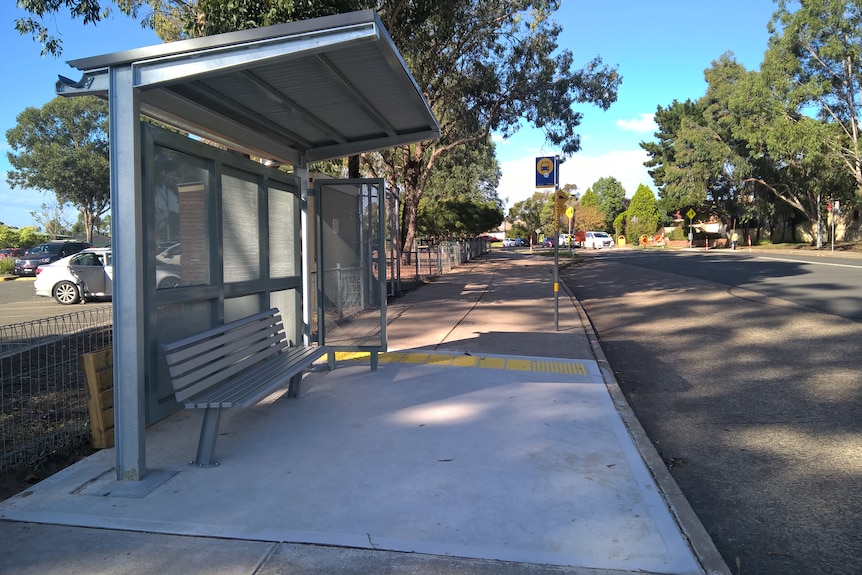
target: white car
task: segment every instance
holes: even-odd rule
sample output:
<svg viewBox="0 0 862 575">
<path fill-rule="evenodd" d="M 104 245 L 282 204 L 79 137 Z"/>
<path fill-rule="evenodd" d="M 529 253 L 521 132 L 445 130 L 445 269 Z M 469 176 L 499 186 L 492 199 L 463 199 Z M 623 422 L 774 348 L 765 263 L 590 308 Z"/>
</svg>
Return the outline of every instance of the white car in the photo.
<svg viewBox="0 0 862 575">
<path fill-rule="evenodd" d="M 612 237 L 605 232 L 597 231 L 588 231 L 585 235 L 583 246 L 584 248 L 599 249 L 614 246 L 614 241 Z"/>
<path fill-rule="evenodd" d="M 52 297 L 59 303 L 65 305 L 76 304 L 83 300 L 92 299 L 108 299 L 112 298 L 113 269 L 111 248 L 89 248 L 74 255 L 63 258 L 55 262 L 39 266 L 36 271 L 36 278 L 34 284 L 36 295 L 46 297 Z M 175 266 L 158 266 L 156 273 L 157 288 L 177 287 L 179 283 L 179 269 Z"/>
</svg>

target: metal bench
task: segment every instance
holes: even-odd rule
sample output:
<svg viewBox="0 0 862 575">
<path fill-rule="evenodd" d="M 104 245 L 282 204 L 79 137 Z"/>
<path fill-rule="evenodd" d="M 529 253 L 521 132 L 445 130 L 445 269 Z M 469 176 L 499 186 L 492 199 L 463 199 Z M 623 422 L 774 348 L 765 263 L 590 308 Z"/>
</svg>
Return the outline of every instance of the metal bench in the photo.
<svg viewBox="0 0 862 575">
<path fill-rule="evenodd" d="M 267 311 L 225 324 L 163 346 L 175 397 L 187 409 L 204 409 L 203 418 L 195 465 L 206 467 L 218 465 L 214 460 L 215 446 L 222 408 L 243 408 L 256 403 L 287 383 L 289 397 L 299 396 L 303 370 L 328 352 L 325 347 L 291 346 L 285 335 L 279 312 L 274 308 Z"/>
</svg>

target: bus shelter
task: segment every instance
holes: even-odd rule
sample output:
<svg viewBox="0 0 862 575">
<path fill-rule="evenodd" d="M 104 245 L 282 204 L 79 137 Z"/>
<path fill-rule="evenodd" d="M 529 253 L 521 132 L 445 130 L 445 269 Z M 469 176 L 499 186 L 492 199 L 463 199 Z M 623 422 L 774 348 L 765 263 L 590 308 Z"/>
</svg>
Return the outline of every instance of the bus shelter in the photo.
<svg viewBox="0 0 862 575">
<path fill-rule="evenodd" d="M 114 396 L 117 480 L 139 481 L 146 476 L 145 426 L 176 411 L 160 345 L 275 306 L 280 309 L 289 339 L 307 346 L 331 334 L 336 348 L 385 349 L 385 328 L 358 330 L 364 324 L 344 321 L 359 306 L 385 304 L 385 268 L 373 263 L 382 256 L 381 226 L 367 223 L 385 203 L 382 181 L 330 181 L 315 188 L 310 185 L 309 163 L 439 137 L 439 124 L 376 13 L 369 10 L 111 53 L 67 62 L 82 74 L 79 81 L 60 76 L 55 89 L 62 96 L 96 95 L 109 102 L 114 321 Z M 291 173 L 277 168 L 292 165 Z"/>
</svg>

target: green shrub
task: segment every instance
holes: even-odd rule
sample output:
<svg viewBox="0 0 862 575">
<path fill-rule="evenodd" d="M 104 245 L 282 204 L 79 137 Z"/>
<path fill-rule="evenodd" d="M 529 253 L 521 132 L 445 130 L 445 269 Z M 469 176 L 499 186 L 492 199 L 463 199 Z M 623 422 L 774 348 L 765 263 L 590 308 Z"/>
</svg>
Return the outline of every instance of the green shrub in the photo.
<svg viewBox="0 0 862 575">
<path fill-rule="evenodd" d="M 14 262 L 15 258 L 11 257 L 0 258 L 0 274 L 11 274 L 12 270 L 14 266 Z"/>
<path fill-rule="evenodd" d="M 667 235 L 667 239 L 672 241 L 679 240 L 686 240 L 687 238 L 686 232 L 684 231 L 682 227 L 676 227 L 671 233 Z"/>
</svg>

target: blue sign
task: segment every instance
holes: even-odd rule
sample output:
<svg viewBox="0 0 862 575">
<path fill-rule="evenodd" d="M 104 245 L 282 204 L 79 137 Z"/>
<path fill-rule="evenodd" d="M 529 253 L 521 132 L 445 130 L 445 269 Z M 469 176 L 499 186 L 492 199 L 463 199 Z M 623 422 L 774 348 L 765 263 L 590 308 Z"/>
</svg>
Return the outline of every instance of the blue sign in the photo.
<svg viewBox="0 0 862 575">
<path fill-rule="evenodd" d="M 536 157 L 536 188 L 541 188 L 556 187 L 557 181 L 556 171 L 557 173 L 556 157 Z"/>
</svg>

